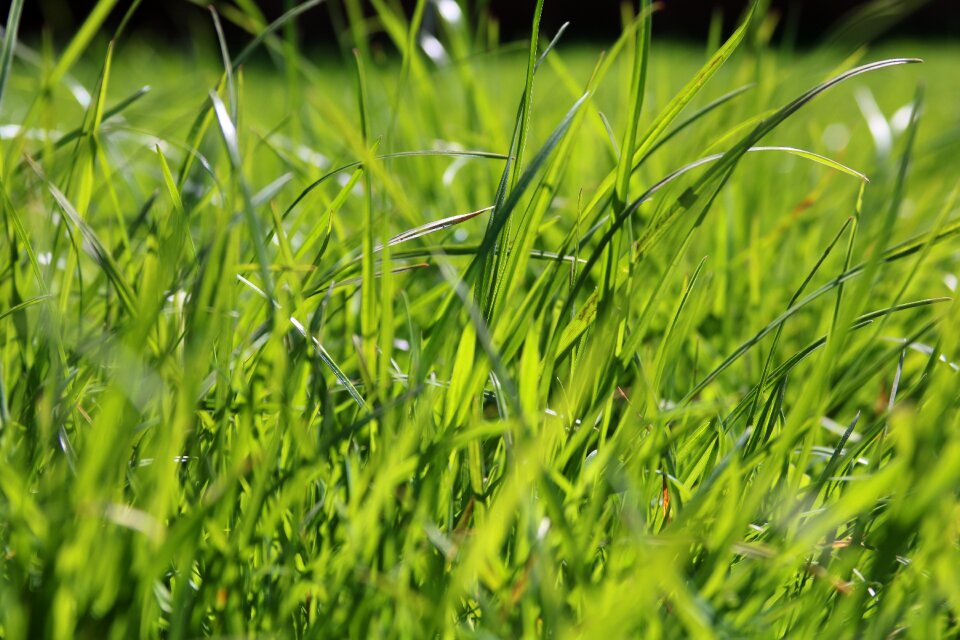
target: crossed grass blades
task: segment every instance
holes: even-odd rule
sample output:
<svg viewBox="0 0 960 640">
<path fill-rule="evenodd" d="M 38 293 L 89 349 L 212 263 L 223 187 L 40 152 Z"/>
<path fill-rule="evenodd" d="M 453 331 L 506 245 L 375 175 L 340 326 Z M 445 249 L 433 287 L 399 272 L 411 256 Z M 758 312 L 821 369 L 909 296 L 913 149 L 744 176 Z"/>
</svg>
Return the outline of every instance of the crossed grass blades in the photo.
<svg viewBox="0 0 960 640">
<path fill-rule="evenodd" d="M 928 64 L 860 47 L 841 62 L 836 49 L 799 53 L 767 44 L 774 18 L 755 4 L 725 44 L 713 35 L 706 51 L 651 41 L 652 4 L 625 13 L 623 34 L 601 54 L 538 30 L 544 3 L 535 5 L 529 43 L 499 43 L 496 23 L 448 1 L 418 3 L 410 16 L 379 0 L 372 23 L 357 3 L 299 3 L 272 24 L 247 0 L 210 6 L 188 56 L 154 51 L 125 32 L 137 5 L 101 0 L 62 51 L 17 40 L 23 0 L 13 0 L 0 49 L 2 231 L 0 285 L 0 637 L 636 637 L 932 637 L 957 633 L 959 440 L 956 165 L 960 132 L 949 88 L 959 49 L 901 43 L 896 50 L 927 53 Z M 302 50 L 295 18 L 325 9 L 344 26 L 341 56 Z M 224 42 L 224 22 L 251 32 L 250 45 L 236 53 Z M 111 11 L 126 17 L 107 43 L 98 34 Z"/>
</svg>

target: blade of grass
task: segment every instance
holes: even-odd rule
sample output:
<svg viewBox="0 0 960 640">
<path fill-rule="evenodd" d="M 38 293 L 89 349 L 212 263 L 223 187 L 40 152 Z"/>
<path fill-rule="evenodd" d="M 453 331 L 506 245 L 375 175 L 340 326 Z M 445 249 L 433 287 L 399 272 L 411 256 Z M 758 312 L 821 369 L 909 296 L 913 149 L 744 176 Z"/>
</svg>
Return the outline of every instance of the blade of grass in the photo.
<svg viewBox="0 0 960 640">
<path fill-rule="evenodd" d="M 20 19 L 25 0 L 12 0 L 8 10 L 8 14 L 5 26 L 2 45 L 0 49 L 0 109 L 2 109 L 4 95 L 9 77 L 13 59 Z"/>
</svg>

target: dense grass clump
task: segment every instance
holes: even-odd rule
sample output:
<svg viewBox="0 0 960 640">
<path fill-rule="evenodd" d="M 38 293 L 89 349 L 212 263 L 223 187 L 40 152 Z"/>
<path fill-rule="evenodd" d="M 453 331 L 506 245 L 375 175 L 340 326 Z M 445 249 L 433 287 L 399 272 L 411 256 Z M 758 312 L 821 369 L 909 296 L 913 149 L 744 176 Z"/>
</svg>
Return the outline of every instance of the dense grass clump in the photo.
<svg viewBox="0 0 960 640">
<path fill-rule="evenodd" d="M 115 1 L 104 0 L 66 46 L 31 45 L 16 37 L 21 0 L 13 0 L 0 55 L 0 637 L 636 637 L 930 637 L 957 634 L 960 609 L 960 423 L 957 183 L 960 138 L 955 75 L 960 47 L 911 43 L 799 53 L 769 46 L 770 18 L 751 12 L 728 40 L 699 48 L 651 41 L 648 1 L 604 52 L 540 32 L 537 3 L 530 43 L 500 45 L 494 23 L 468 16 L 453 2 L 420 2 L 411 17 L 380 1 L 374 23 L 346 4 L 355 52 L 318 54 L 301 48 L 293 25 L 312 0 L 268 25 L 251 2 L 221 3 L 208 15 L 211 37 L 182 52 L 152 47 L 124 33 L 96 36 Z M 222 44 L 223 20 L 252 33 L 245 50 Z"/>
</svg>

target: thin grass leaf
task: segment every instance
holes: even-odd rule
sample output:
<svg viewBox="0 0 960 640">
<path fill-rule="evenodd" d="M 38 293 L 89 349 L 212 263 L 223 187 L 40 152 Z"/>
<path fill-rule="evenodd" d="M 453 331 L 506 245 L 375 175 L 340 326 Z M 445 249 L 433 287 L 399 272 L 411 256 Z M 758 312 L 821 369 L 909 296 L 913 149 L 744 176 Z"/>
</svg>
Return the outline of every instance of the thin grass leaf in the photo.
<svg viewBox="0 0 960 640">
<path fill-rule="evenodd" d="M 20 311 L 26 309 L 44 301 L 56 297 L 51 294 L 46 294 L 44 295 L 38 296 L 22 302 L 7 309 L 1 312 L 0 313 L 0 320 L 19 312 Z"/>
<path fill-rule="evenodd" d="M 302 323 L 291 316 L 290 321 L 295 328 L 306 340 L 312 344 L 317 354 L 324 363 L 334 374 L 337 379 L 344 387 L 360 408 L 364 410 L 368 409 L 366 402 L 354 385 L 333 359 L 317 338 L 308 335 Z"/>
<path fill-rule="evenodd" d="M 56 84 L 75 64 L 93 39 L 115 5 L 117 0 L 98 0 L 90 13 L 66 48 L 47 78 L 49 84 Z"/>
<path fill-rule="evenodd" d="M 214 26 L 219 45 L 225 73 L 227 90 L 229 98 L 231 120 L 235 122 L 238 120 L 238 102 L 237 90 L 233 76 L 234 70 L 231 61 L 229 51 L 220 21 L 219 16 L 214 5 L 208 6 Z"/>
<path fill-rule="evenodd" d="M 4 30 L 2 46 L 0 50 L 0 108 L 2 108 L 4 95 L 9 77 L 13 59 L 20 19 L 25 0 L 12 0 L 8 10 L 8 14 Z"/>
<path fill-rule="evenodd" d="M 42 169 L 31 158 L 27 158 L 28 163 L 36 174 L 46 183 L 47 188 L 61 209 L 73 225 L 80 233 L 84 241 L 83 248 L 98 265 L 114 286 L 125 309 L 132 316 L 136 317 L 137 311 L 133 290 L 124 278 L 118 266 L 114 261 L 111 253 L 104 246 L 92 228 L 84 222 L 81 216 L 63 193 L 54 185 L 48 181 Z"/>
<path fill-rule="evenodd" d="M 484 213 L 492 211 L 494 207 L 490 206 L 471 212 L 457 215 L 430 222 L 415 228 L 403 232 L 392 237 L 386 245 L 390 247 L 449 228 L 476 217 Z M 379 246 L 374 251 L 380 251 Z"/>
</svg>

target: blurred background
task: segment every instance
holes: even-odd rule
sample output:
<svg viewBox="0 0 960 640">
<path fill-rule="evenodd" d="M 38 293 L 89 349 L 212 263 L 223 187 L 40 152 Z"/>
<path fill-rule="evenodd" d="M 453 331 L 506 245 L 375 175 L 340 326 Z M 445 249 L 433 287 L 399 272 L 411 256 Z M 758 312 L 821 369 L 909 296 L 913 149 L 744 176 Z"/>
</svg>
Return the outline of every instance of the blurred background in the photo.
<svg viewBox="0 0 960 640">
<path fill-rule="evenodd" d="M 960 1 L 951 0 L 766 0 L 775 21 L 775 40 L 801 46 L 822 43 L 824 39 L 841 39 L 855 26 L 857 33 L 849 36 L 857 40 L 898 37 L 920 37 L 960 39 Z M 657 36 L 703 41 L 713 25 L 729 31 L 749 4 L 748 0 L 663 0 L 654 21 L 654 31 Z M 144 0 L 132 18 L 131 27 L 141 36 L 176 41 L 194 38 L 198 24 L 205 32 L 209 24 L 206 8 L 211 3 L 222 12 L 229 9 L 231 2 L 196 0 Z M 546 33 L 553 33 L 566 21 L 571 22 L 566 39 L 607 40 L 620 33 L 626 3 L 619 0 L 548 0 L 544 7 L 543 24 Z M 43 34 L 57 41 L 69 37 L 96 0 L 34 0 L 26 4 L 22 30 L 36 39 Z M 344 5 L 353 0 L 330 0 L 304 15 L 297 23 L 304 46 L 320 48 L 349 46 Z M 458 4 L 469 14 L 486 14 L 496 18 L 502 39 L 524 38 L 528 33 L 535 0 L 463 0 Z M 259 9 L 266 20 L 270 21 L 297 4 L 297 0 L 246 0 L 235 4 Z M 112 30 L 122 19 L 127 3 L 118 3 L 106 27 Z M 401 6 L 409 13 L 416 4 L 416 0 L 389 0 L 388 5 Z M 369 16 L 374 14 L 370 0 L 356 0 Z M 228 38 L 246 41 L 248 36 L 228 29 Z M 440 7 L 445 0 L 439 0 L 433 4 Z"/>
</svg>

